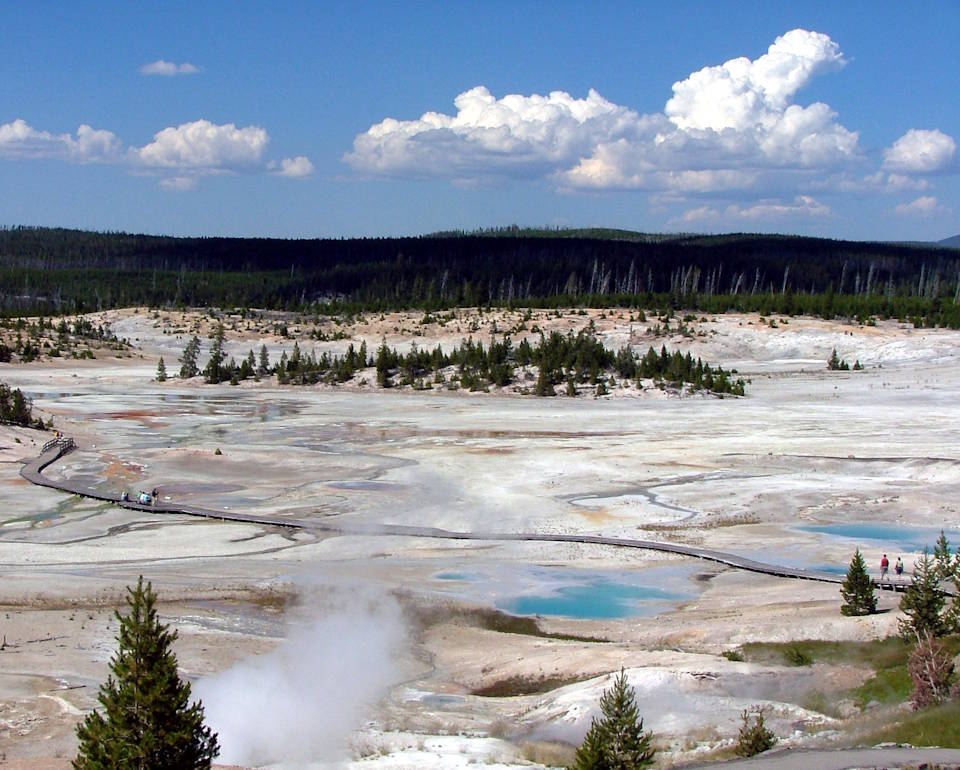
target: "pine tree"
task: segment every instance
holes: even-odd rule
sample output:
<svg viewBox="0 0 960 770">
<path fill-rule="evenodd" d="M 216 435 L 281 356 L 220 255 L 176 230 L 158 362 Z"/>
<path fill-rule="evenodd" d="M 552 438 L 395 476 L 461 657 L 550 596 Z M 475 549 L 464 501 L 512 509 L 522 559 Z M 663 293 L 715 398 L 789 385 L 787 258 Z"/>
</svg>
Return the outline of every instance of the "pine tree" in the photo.
<svg viewBox="0 0 960 770">
<path fill-rule="evenodd" d="M 259 377 L 263 377 L 269 372 L 270 368 L 269 354 L 266 345 L 262 344 L 259 352 L 259 356 L 257 368 L 257 374 Z"/>
<path fill-rule="evenodd" d="M 949 543 L 944 531 L 941 529 L 939 537 L 935 545 L 933 555 L 936 565 L 936 569 L 938 576 L 941 580 L 946 580 L 953 577 L 955 565 L 954 565 Z"/>
<path fill-rule="evenodd" d="M 223 364 L 225 357 L 223 346 L 225 339 L 225 331 L 222 323 L 218 323 L 213 333 L 209 359 L 204 371 L 205 381 L 212 384 L 216 384 L 224 380 Z"/>
<path fill-rule="evenodd" d="M 742 757 L 751 757 L 768 750 L 776 744 L 777 738 L 775 734 L 765 726 L 763 711 L 760 707 L 755 707 L 753 713 L 755 718 L 751 719 L 751 712 L 747 710 L 742 711 L 742 725 L 739 732 L 736 753 Z"/>
<path fill-rule="evenodd" d="M 829 359 L 827 360 L 828 369 L 833 370 L 845 371 L 849 370 L 849 365 L 846 361 L 839 358 L 836 349 L 834 348 Z"/>
<path fill-rule="evenodd" d="M 866 564 L 858 547 L 853 557 L 841 588 L 843 600 L 841 607 L 841 614 L 849 616 L 859 616 L 875 613 L 877 605 L 873 582 L 867 570 Z"/>
<path fill-rule="evenodd" d="M 200 702 L 190 703 L 191 687 L 177 677 L 177 659 L 170 648 L 178 634 L 159 622 L 155 608 L 156 598 L 150 583 L 144 585 L 142 575 L 135 589 L 128 588 L 129 614 L 114 613 L 120 623 L 117 652 L 110 662 L 111 675 L 100 689 L 98 699 L 104 713 L 94 709 L 77 728 L 79 747 L 77 759 L 72 763 L 75 770 L 207 770 L 219 750 L 217 736 L 203 724 L 203 708 Z"/>
<path fill-rule="evenodd" d="M 956 633 L 960 632 L 960 550 L 959 548 L 954 557 L 952 565 L 952 577 L 954 588 L 954 596 L 949 607 L 944 614 L 944 621 L 947 627 L 949 633 Z M 958 682 L 958 687 L 960 687 L 960 682 Z"/>
<path fill-rule="evenodd" d="M 640 717 L 633 688 L 629 685 L 622 669 L 614 684 L 601 695 L 600 703 L 603 719 L 593 719 L 589 730 L 576 754 L 572 770 L 634 770 L 652 765 L 655 752 L 652 743 L 652 732 L 643 732 L 643 721 Z"/>
<path fill-rule="evenodd" d="M 945 596 L 939 585 L 939 578 L 934 561 L 925 549 L 922 557 L 915 562 L 911 585 L 908 586 L 898 608 L 908 616 L 900 621 L 900 632 L 907 639 L 921 638 L 928 633 L 935 637 L 943 636 L 948 630 L 948 621 L 944 616 Z"/>
<path fill-rule="evenodd" d="M 545 365 L 541 364 L 537 381 L 534 391 L 535 395 L 543 397 L 551 397 L 557 395 Z"/>
<path fill-rule="evenodd" d="M 181 359 L 180 378 L 187 379 L 194 377 L 199 373 L 197 365 L 197 361 L 200 350 L 200 341 L 197 336 L 193 336 L 186 345 Z"/>
<path fill-rule="evenodd" d="M 575 753 L 574 763 L 569 770 L 603 770 L 609 766 L 605 763 L 603 738 L 597 721 L 594 719 L 582 743 Z"/>
<path fill-rule="evenodd" d="M 167 373 L 165 363 L 163 358 L 161 357 L 158 363 L 156 380 L 159 382 L 165 382 L 167 379 Z"/>
<path fill-rule="evenodd" d="M 391 387 L 390 371 L 391 369 L 391 355 L 384 339 L 377 352 L 376 363 L 377 384 L 382 388 L 387 388 Z"/>
</svg>

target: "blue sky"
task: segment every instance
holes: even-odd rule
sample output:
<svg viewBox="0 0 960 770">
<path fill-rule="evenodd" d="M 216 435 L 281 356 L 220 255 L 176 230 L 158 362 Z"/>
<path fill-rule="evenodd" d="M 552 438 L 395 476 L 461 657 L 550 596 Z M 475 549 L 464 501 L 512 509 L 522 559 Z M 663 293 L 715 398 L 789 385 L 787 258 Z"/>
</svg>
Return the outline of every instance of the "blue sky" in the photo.
<svg viewBox="0 0 960 770">
<path fill-rule="evenodd" d="M 769 231 L 870 239 L 938 239 L 960 232 L 960 70 L 955 45 L 960 36 L 960 0 L 937 2 L 754 3 L 368 2 L 6 4 L 0 86 L 0 222 L 189 235 L 380 236 L 511 224 L 620 227 L 649 231 Z"/>
</svg>

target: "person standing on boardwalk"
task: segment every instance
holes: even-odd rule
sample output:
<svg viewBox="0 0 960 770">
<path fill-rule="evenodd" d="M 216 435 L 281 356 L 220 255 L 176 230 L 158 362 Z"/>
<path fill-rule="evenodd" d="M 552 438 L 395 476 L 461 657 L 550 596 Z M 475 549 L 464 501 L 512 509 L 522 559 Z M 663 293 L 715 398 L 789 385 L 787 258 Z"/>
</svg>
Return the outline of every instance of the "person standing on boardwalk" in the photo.
<svg viewBox="0 0 960 770">
<path fill-rule="evenodd" d="M 895 573 L 899 580 L 902 576 L 904 568 L 903 563 L 901 557 L 898 556 L 897 560 L 895 564 Z"/>
<path fill-rule="evenodd" d="M 889 565 L 889 561 L 887 555 L 884 553 L 880 562 L 880 580 L 881 582 L 887 577 L 888 573 Z"/>
</svg>

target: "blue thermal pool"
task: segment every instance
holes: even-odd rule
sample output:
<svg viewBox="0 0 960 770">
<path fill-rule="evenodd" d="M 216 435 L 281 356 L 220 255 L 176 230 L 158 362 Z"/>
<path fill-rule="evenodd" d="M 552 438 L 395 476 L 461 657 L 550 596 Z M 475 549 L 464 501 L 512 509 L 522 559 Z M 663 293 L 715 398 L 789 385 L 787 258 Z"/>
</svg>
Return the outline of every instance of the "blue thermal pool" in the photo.
<svg viewBox="0 0 960 770">
<path fill-rule="evenodd" d="M 926 547 L 932 552 L 940 533 L 940 529 L 913 527 L 901 525 L 857 522 L 852 523 L 821 525 L 806 525 L 795 528 L 801 531 L 817 533 L 872 544 L 882 544 L 894 550 L 892 546 L 897 546 L 902 550 L 908 552 L 920 552 Z M 945 530 L 946 537 L 955 545 L 960 540 L 960 530 Z"/>
<path fill-rule="evenodd" d="M 447 570 L 434 574 L 435 579 L 456 584 L 451 591 L 467 598 L 482 597 L 491 601 L 496 608 L 517 615 L 543 615 L 582 619 L 614 619 L 653 616 L 695 596 L 692 578 L 695 567 L 661 567 L 635 572 L 581 570 L 564 567 L 517 566 L 499 566 L 467 572 Z"/>
</svg>

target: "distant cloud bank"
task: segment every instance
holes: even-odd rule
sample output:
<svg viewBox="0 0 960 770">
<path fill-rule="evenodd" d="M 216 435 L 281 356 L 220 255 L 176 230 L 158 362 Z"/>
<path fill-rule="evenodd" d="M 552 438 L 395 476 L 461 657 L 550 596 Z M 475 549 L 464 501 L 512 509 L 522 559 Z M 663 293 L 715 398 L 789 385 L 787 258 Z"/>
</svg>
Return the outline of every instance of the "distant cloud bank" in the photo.
<svg viewBox="0 0 960 770">
<path fill-rule="evenodd" d="M 193 64 L 188 62 L 177 64 L 160 59 L 156 61 L 143 65 L 139 68 L 139 72 L 144 75 L 151 76 L 160 76 L 171 77 L 181 75 L 185 75 L 196 74 L 200 72 L 200 68 Z"/>
<path fill-rule="evenodd" d="M 154 135 L 153 141 L 141 147 L 124 148 L 121 140 L 110 131 L 94 129 L 87 125 L 81 125 L 75 134 L 56 134 L 36 129 L 21 118 L 0 126 L 0 159 L 15 160 L 58 160 L 75 163 L 108 163 L 127 166 L 132 170 L 160 176 L 160 184 L 163 189 L 174 191 L 190 190 L 196 188 L 198 177 L 213 174 L 272 172 L 279 176 L 303 178 L 313 173 L 315 167 L 305 155 L 278 161 L 263 160 L 270 140 L 266 129 L 256 126 L 238 127 L 234 124 L 216 124 L 203 119 L 163 129 Z"/>
<path fill-rule="evenodd" d="M 75 135 L 66 134 L 55 134 L 45 131 L 37 130 L 20 118 L 9 123 L 0 125 L 0 158 L 11 159 L 42 159 L 49 158 L 81 163 L 114 162 L 121 156 L 121 142 L 112 132 L 104 130 L 96 130 L 87 125 L 80 125 Z"/>
<path fill-rule="evenodd" d="M 905 217 L 928 218 L 942 214 L 947 214 L 951 213 L 949 209 L 941 204 L 935 196 L 922 196 L 910 202 L 897 205 L 893 210 L 897 215 Z"/>
<path fill-rule="evenodd" d="M 646 114 L 610 101 L 593 88 L 580 98 L 560 89 L 544 94 L 495 94 L 480 84 L 455 96 L 451 114 L 431 111 L 412 119 L 385 118 L 355 136 L 343 159 L 361 176 L 398 179 L 438 179 L 474 186 L 537 180 L 561 192 L 585 194 L 643 190 L 652 206 L 669 207 L 674 224 L 707 223 L 719 227 L 747 222 L 821 219 L 834 216 L 829 195 L 893 196 L 884 209 L 899 216 L 945 217 L 951 212 L 934 195 L 939 179 L 960 172 L 956 139 L 937 128 L 911 128 L 885 149 L 862 148 L 859 133 L 842 124 L 837 112 L 825 102 L 801 103 L 798 95 L 817 78 L 840 71 L 849 64 L 838 44 L 822 32 L 794 29 L 778 37 L 755 59 L 743 56 L 702 68 L 673 84 L 660 112 Z M 267 128 L 201 119 L 160 128 L 145 145 L 126 145 L 113 131 L 81 124 L 74 133 L 58 133 L 35 127 L 19 117 L 0 126 L 0 160 L 50 160 L 79 164 L 111 164 L 157 178 L 163 190 L 191 191 L 205 175 L 260 174 L 303 180 L 316 172 L 307 155 L 270 158 Z M 138 68 L 143 75 L 170 77 L 197 74 L 199 66 L 157 59 Z"/>
<path fill-rule="evenodd" d="M 779 37 L 756 59 L 741 57 L 700 69 L 674 85 L 662 113 L 643 114 L 609 101 L 592 89 L 583 99 L 558 90 L 545 95 L 509 94 L 498 99 L 482 84 L 462 93 L 454 99 L 455 114 L 428 112 L 413 120 L 386 118 L 355 137 L 352 149 L 342 158 L 360 174 L 396 178 L 441 178 L 462 183 L 499 183 L 513 179 L 545 179 L 558 189 L 589 191 L 646 190 L 662 201 L 682 202 L 699 196 L 736 198 L 748 202 L 721 207 L 697 206 L 686 213 L 684 221 L 707 220 L 722 222 L 779 218 L 785 215 L 827 216 L 830 209 L 813 198 L 813 193 L 851 191 L 894 192 L 927 187 L 922 176 L 954 169 L 955 140 L 939 130 L 912 129 L 885 151 L 882 169 L 870 174 L 870 157 L 859 145 L 859 134 L 841 124 L 835 111 L 827 103 L 798 104 L 796 95 L 818 76 L 842 69 L 847 63 L 837 43 L 823 33 L 796 28 Z"/>
</svg>

